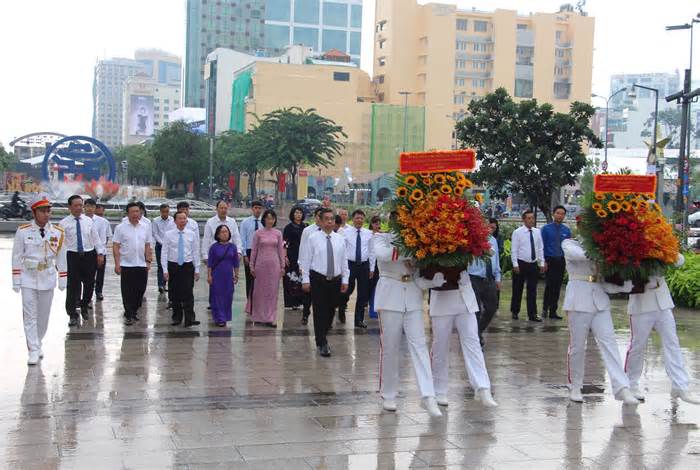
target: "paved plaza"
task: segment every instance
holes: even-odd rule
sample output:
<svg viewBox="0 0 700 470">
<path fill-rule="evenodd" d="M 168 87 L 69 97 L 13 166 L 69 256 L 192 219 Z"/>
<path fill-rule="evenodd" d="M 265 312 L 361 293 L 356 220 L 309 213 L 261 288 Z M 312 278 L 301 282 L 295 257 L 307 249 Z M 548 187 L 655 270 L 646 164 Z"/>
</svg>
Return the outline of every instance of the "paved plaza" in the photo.
<svg viewBox="0 0 700 470">
<path fill-rule="evenodd" d="M 159 297 L 152 272 L 139 324 L 124 327 L 118 283 L 110 258 L 104 302 L 96 304 L 93 318 L 81 328 L 69 331 L 63 305 L 64 293 L 57 291 L 44 349 L 46 356 L 39 367 L 27 367 L 20 296 L 10 291 L 10 236 L 0 237 L 0 275 L 3 327 L 0 337 L 0 463 L 1 468 L 141 468 L 324 469 L 457 468 L 538 469 L 561 468 L 700 468 L 700 406 L 672 402 L 657 336 L 650 344 L 641 385 L 648 400 L 638 407 L 625 407 L 613 399 L 598 350 L 589 344 L 583 405 L 568 401 L 566 356 L 568 333 L 566 322 L 547 321 L 539 324 L 511 320 L 508 310 L 509 293 L 504 291 L 499 314 L 486 334 L 485 356 L 498 409 L 483 409 L 473 400 L 455 334 L 452 339 L 450 403 L 442 419 L 432 419 L 422 410 L 407 350 L 403 348 L 401 392 L 398 413 L 382 412 L 379 394 L 379 324 L 371 319 L 367 331 L 337 324 L 328 337 L 334 354 L 329 360 L 319 357 L 314 347 L 312 326 L 301 326 L 301 312 L 288 310 L 280 316 L 278 329 L 247 325 L 243 314 L 243 285 L 235 294 L 234 319 L 226 329 L 213 326 L 206 312 L 206 282 L 197 283 L 196 309 L 201 325 L 192 329 L 171 326 L 164 297 Z M 677 310 L 677 323 L 692 392 L 700 395 L 700 312 Z M 615 300 L 614 319 L 623 358 L 630 335 L 623 300 Z"/>
</svg>

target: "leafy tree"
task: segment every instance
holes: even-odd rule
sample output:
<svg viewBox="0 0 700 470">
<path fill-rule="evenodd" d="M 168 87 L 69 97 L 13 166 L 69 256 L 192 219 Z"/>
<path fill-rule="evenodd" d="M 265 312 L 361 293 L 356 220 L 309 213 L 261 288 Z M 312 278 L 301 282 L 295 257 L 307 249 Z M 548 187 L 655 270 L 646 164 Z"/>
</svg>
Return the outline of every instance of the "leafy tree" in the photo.
<svg viewBox="0 0 700 470">
<path fill-rule="evenodd" d="M 215 145 L 215 163 L 217 167 L 216 171 L 221 175 L 227 175 L 231 170 L 239 173 L 244 172 L 248 174 L 249 194 L 253 200 L 257 197 L 256 185 L 259 174 L 270 168 L 263 156 L 268 150 L 269 143 L 261 140 L 255 132 L 241 133 L 228 130 L 217 137 Z"/>
<path fill-rule="evenodd" d="M 601 170 L 600 165 L 600 159 L 596 157 L 592 160 L 587 161 L 587 162 L 580 180 L 580 189 L 582 194 L 590 193 L 593 189 L 594 181 L 594 176 L 600 173 Z"/>
<path fill-rule="evenodd" d="M 298 171 L 301 166 L 313 168 L 320 167 L 327 167 L 333 165 L 333 160 L 340 155 L 344 145 L 339 139 L 348 137 L 334 121 L 319 115 L 314 108 L 304 109 L 297 107 L 278 109 L 260 118 L 256 116 L 258 122 L 249 133 L 254 135 L 254 139 L 261 144 L 258 155 L 266 162 L 271 170 L 277 174 L 288 172 L 291 177 L 292 192 L 297 199 L 297 181 Z"/>
<path fill-rule="evenodd" d="M 156 162 L 151 147 L 147 145 L 128 145 L 119 147 L 114 152 L 114 157 L 116 161 L 122 161 L 126 160 L 128 163 L 128 177 L 130 183 L 146 185 L 160 184 L 160 174 L 156 169 Z"/>
<path fill-rule="evenodd" d="M 667 148 L 679 149 L 681 124 L 682 118 L 681 107 L 669 108 L 658 112 L 658 124 L 662 131 L 662 135 L 670 137 L 670 141 Z M 647 119 L 639 136 L 646 138 L 651 138 L 652 134 L 652 130 L 654 123 L 654 113 L 652 112 Z M 696 127 L 691 121 L 689 132 L 697 138 L 700 138 L 700 129 L 696 129 Z"/>
<path fill-rule="evenodd" d="M 8 169 L 12 163 L 16 162 L 16 156 L 11 152 L 7 152 L 2 144 L 0 142 L 0 172 Z"/>
<path fill-rule="evenodd" d="M 193 133 L 188 124 L 183 121 L 174 121 L 158 132 L 153 141 L 151 149 L 155 162 L 155 167 L 158 173 L 164 172 L 169 182 L 187 184 L 193 181 L 195 194 L 199 195 L 200 183 L 208 179 L 208 166 L 209 150 L 207 137 Z"/>
<path fill-rule="evenodd" d="M 472 147 L 476 150 L 480 165 L 474 180 L 487 186 L 496 197 L 503 197 L 510 193 L 521 193 L 531 207 L 540 209 L 550 221 L 552 193 L 558 188 L 574 183 L 586 164 L 586 157 L 581 144 L 588 142 L 595 147 L 602 147 L 601 143 L 588 125 L 595 108 L 582 102 L 573 102 L 568 114 L 554 112 L 552 105 L 547 103 L 540 105 L 534 100 L 514 101 L 503 87 L 481 99 L 472 101 L 468 108 L 469 114 L 456 125 L 457 136 L 462 145 Z"/>
</svg>

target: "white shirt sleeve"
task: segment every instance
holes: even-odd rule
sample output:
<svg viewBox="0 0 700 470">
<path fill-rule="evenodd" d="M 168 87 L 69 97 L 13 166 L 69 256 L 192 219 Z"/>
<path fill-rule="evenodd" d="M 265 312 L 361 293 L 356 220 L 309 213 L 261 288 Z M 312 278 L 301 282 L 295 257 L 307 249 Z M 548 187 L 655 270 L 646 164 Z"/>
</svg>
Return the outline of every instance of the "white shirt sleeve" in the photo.
<svg viewBox="0 0 700 470">
<path fill-rule="evenodd" d="M 348 284 L 349 282 L 349 277 L 350 273 L 349 268 L 347 256 L 346 249 L 342 250 L 341 264 L 342 280 L 342 284 Z"/>
<path fill-rule="evenodd" d="M 201 244 L 201 252 L 204 260 L 208 259 L 208 249 L 211 245 L 213 238 L 213 232 L 212 234 L 213 226 L 212 219 L 209 219 L 205 225 L 204 230 L 203 236 Z"/>
<path fill-rule="evenodd" d="M 162 245 L 160 261 L 163 273 L 168 273 L 168 254 L 169 250 L 168 245 L 168 240 L 167 233 L 165 233 L 162 238 L 163 242 Z"/>
<path fill-rule="evenodd" d="M 302 241 L 300 245 L 299 262 L 300 267 L 302 272 L 302 283 L 308 284 L 310 281 L 310 269 L 312 258 L 312 250 L 310 246 L 310 235 L 307 236 L 306 240 L 304 240 L 304 233 L 302 233 Z M 310 230 L 309 233 L 313 233 Z"/>
<path fill-rule="evenodd" d="M 517 268 L 518 265 L 518 252 L 520 248 L 520 229 L 516 229 L 512 234 L 511 241 L 511 255 L 512 265 Z"/>
<path fill-rule="evenodd" d="M 243 254 L 242 240 L 239 228 L 236 220 L 232 218 L 230 223 L 231 231 L 231 240 L 236 246 L 239 254 Z"/>
<path fill-rule="evenodd" d="M 199 238 L 195 236 L 193 239 L 192 248 L 192 261 L 194 265 L 194 270 L 197 275 L 200 271 L 200 266 L 201 262 L 200 253 L 200 249 L 198 239 Z"/>
<path fill-rule="evenodd" d="M 540 230 L 537 230 L 536 235 L 536 239 L 535 241 L 537 262 L 540 267 L 544 267 L 545 262 L 544 257 L 543 245 L 543 241 Z"/>
</svg>

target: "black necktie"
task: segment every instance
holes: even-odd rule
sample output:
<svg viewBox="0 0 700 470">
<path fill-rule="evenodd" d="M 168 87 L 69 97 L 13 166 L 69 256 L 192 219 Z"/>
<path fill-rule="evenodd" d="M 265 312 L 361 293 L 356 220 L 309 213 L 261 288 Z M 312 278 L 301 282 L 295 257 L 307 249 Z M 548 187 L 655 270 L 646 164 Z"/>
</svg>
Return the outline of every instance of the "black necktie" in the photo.
<svg viewBox="0 0 700 470">
<path fill-rule="evenodd" d="M 489 259 L 485 262 L 486 274 L 486 278 L 487 280 L 491 280 L 494 278 L 493 273 L 492 259 L 490 256 Z"/>
<path fill-rule="evenodd" d="M 259 222 L 257 218 L 253 220 L 255 220 L 255 229 L 253 230 L 257 231 L 259 228 Z"/>
<path fill-rule="evenodd" d="M 40 229 L 40 234 L 43 239 L 45 235 L 45 230 L 42 226 Z"/>
<path fill-rule="evenodd" d="M 361 233 L 360 229 L 357 230 L 356 245 L 355 256 L 356 260 L 354 260 L 358 263 L 360 263 L 362 259 L 361 253 L 362 253 L 361 237 Z"/>
<path fill-rule="evenodd" d="M 531 254 L 531 259 L 533 262 L 536 261 L 535 243 L 533 234 L 532 229 L 529 229 L 530 242 Z"/>
</svg>

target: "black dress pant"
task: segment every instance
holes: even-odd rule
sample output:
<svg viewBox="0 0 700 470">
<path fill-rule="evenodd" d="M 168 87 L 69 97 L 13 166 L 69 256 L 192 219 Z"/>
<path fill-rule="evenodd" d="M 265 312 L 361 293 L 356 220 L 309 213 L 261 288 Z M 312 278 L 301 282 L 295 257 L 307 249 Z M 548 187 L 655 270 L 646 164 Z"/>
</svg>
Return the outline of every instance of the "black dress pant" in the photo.
<svg viewBox="0 0 700 470">
<path fill-rule="evenodd" d="M 526 297 L 528 318 L 533 319 L 537 317 L 537 285 L 539 274 L 539 269 L 536 262 L 530 263 L 522 260 L 518 260 L 518 264 L 520 272 L 519 274 L 513 273 L 513 283 L 511 307 L 511 314 L 518 315 L 520 311 L 521 300 L 524 286 L 526 285 L 527 292 Z"/>
<path fill-rule="evenodd" d="M 191 325 L 195 320 L 193 288 L 194 290 L 194 266 L 192 262 L 185 263 L 181 266 L 174 262 L 168 262 L 168 267 L 169 279 L 168 283 L 169 297 L 172 303 L 172 319 L 174 323 L 180 323 L 184 319 L 185 326 Z"/>
<path fill-rule="evenodd" d="M 340 301 L 342 276 L 339 276 L 331 280 L 327 280 L 325 276 L 311 270 L 310 275 L 311 295 L 313 307 L 314 335 L 317 347 L 323 346 L 327 344 L 327 340 L 326 336 L 332 324 L 335 310 Z"/>
<path fill-rule="evenodd" d="M 246 283 L 246 299 L 250 299 L 252 292 L 255 278 L 252 276 L 249 265 L 244 263 L 244 267 Z M 252 249 L 248 249 L 246 252 L 246 257 L 250 260 Z"/>
<path fill-rule="evenodd" d="M 545 257 L 548 268 L 545 276 L 546 284 L 544 292 L 543 307 L 544 316 L 552 316 L 557 314 L 560 292 L 563 282 L 566 265 L 564 257 Z"/>
<path fill-rule="evenodd" d="M 95 275 L 97 267 L 97 255 L 95 250 L 81 253 L 69 251 L 67 253 L 67 265 L 68 269 L 67 278 L 67 289 L 65 307 L 67 314 L 72 317 L 77 315 L 77 308 L 86 309 L 92 298 L 95 282 Z"/>
<path fill-rule="evenodd" d="M 145 267 L 121 267 L 121 290 L 122 300 L 126 318 L 135 318 L 146 290 L 147 284 L 147 278 L 148 272 Z"/>
<path fill-rule="evenodd" d="M 349 299 L 355 289 L 357 283 L 357 297 L 355 307 L 355 316 L 354 321 L 356 325 L 364 320 L 364 312 L 369 300 L 370 283 L 369 274 L 369 261 L 357 263 L 352 261 L 348 261 L 349 269 L 350 272 L 348 290 L 345 294 L 341 294 L 339 309 L 339 316 L 344 318 Z"/>
<path fill-rule="evenodd" d="M 470 281 L 479 305 L 478 321 L 479 333 L 480 337 L 492 320 L 498 308 L 498 290 L 494 279 L 488 279 L 477 276 L 470 276 Z"/>
<path fill-rule="evenodd" d="M 105 272 L 107 261 L 106 255 L 104 258 L 105 260 L 101 267 L 99 266 L 96 267 L 95 286 L 94 290 L 96 294 L 101 295 L 103 291 L 104 280 Z"/>
<path fill-rule="evenodd" d="M 156 242 L 155 248 L 155 252 L 157 265 L 157 280 L 158 288 L 164 288 L 165 284 L 163 276 L 163 268 L 161 262 L 162 244 Z"/>
</svg>

